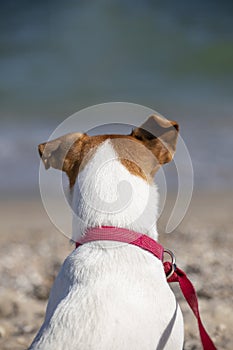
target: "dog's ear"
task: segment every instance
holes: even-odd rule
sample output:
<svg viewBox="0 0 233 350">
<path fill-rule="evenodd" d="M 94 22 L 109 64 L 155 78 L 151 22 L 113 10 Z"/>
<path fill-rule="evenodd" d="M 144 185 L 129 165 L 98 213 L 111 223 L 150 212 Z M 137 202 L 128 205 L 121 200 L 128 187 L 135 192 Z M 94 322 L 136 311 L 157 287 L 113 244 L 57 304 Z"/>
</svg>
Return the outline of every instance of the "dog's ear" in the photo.
<svg viewBox="0 0 233 350">
<path fill-rule="evenodd" d="M 171 161 L 173 157 L 175 152 L 179 129 L 177 122 L 168 120 L 157 115 L 152 115 L 139 127 L 132 131 L 131 135 L 137 139 L 142 141 L 147 148 L 153 153 L 156 158 L 159 166 L 160 165 Z"/>
<path fill-rule="evenodd" d="M 38 146 L 38 150 L 43 162 L 46 170 L 52 167 L 56 169 L 62 170 L 68 173 L 73 165 L 73 160 L 75 151 L 74 150 L 74 145 L 83 138 L 85 134 L 77 133 L 70 133 L 48 142 L 43 143 Z"/>
</svg>

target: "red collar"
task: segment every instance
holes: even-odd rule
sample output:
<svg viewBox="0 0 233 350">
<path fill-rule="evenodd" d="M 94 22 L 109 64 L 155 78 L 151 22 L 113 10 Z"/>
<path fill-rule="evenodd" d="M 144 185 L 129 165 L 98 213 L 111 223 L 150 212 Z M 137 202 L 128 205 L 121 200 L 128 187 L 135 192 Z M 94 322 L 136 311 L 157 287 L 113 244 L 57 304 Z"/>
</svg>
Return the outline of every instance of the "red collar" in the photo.
<svg viewBox="0 0 233 350">
<path fill-rule="evenodd" d="M 76 248 L 85 243 L 93 241 L 106 240 L 122 242 L 137 246 L 152 253 L 157 258 L 163 262 L 163 263 L 168 282 L 178 282 L 185 298 L 197 319 L 201 339 L 204 350 L 217 350 L 211 339 L 205 329 L 201 320 L 199 312 L 197 296 L 194 288 L 191 282 L 183 271 L 176 266 L 175 262 L 175 258 L 173 254 L 170 250 L 166 249 L 154 240 L 148 236 L 137 232 L 122 228 L 107 226 L 101 226 L 103 227 L 92 228 L 87 231 L 85 235 L 79 242 L 76 242 Z M 165 251 L 172 257 L 172 262 L 168 261 L 164 262 L 163 261 Z"/>
<path fill-rule="evenodd" d="M 164 249 L 163 246 L 158 243 L 147 235 L 123 228 L 120 228 L 108 226 L 103 226 L 101 227 L 97 227 L 89 229 L 85 234 L 85 237 L 81 238 L 76 244 L 76 248 L 81 245 L 92 241 L 107 240 L 128 243 L 139 247 L 150 252 L 160 260 L 163 260 Z"/>
</svg>

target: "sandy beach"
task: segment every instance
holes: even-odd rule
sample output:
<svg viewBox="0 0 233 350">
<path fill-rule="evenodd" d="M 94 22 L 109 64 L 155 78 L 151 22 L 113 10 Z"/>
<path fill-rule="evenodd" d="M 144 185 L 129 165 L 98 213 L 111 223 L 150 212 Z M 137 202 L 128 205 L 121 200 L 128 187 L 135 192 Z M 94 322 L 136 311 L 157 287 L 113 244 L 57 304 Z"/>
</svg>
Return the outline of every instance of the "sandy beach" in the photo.
<svg viewBox="0 0 233 350">
<path fill-rule="evenodd" d="M 44 315 L 50 288 L 62 262 L 66 256 L 73 248 L 65 237 L 59 233 L 50 221 L 42 205 L 40 198 L 21 198 L 1 199 L 0 204 L 1 220 L 0 243 L 0 276 L 1 280 L 0 295 L 0 349 L 5 350 L 21 350 L 27 348 L 41 325 Z M 233 303 L 232 255 L 233 239 L 233 218 L 232 214 L 233 202 L 233 193 L 202 193 L 193 195 L 190 207 L 183 221 L 173 234 L 162 234 L 168 211 L 174 199 L 169 199 L 166 211 L 162 216 L 159 223 L 160 242 L 175 252 L 179 266 L 186 271 L 193 282 L 198 294 L 202 318 L 218 349 L 233 349 L 232 329 L 233 323 L 232 307 Z M 184 313 L 185 327 L 185 350 L 197 350 L 201 349 L 196 322 L 179 289 L 175 287 L 175 293 Z"/>
</svg>

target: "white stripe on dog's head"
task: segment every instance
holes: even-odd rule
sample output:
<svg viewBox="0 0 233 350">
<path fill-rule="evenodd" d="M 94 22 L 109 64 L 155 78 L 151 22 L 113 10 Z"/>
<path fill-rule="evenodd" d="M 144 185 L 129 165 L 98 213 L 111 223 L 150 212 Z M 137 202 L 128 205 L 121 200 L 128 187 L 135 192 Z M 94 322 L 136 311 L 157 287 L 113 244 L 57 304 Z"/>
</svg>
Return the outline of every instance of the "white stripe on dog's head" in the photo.
<svg viewBox="0 0 233 350">
<path fill-rule="evenodd" d="M 82 235 L 88 228 L 102 226 L 109 226 L 122 227 L 152 235 L 155 239 L 157 236 L 156 223 L 158 208 L 158 195 L 156 186 L 152 182 L 150 185 L 145 179 L 130 172 L 122 163 L 114 147 L 114 140 L 106 139 L 97 149 L 93 157 L 79 173 L 73 189 L 72 200 L 72 208 L 74 213 L 73 228 L 73 240 L 77 241 L 80 234 Z"/>
</svg>

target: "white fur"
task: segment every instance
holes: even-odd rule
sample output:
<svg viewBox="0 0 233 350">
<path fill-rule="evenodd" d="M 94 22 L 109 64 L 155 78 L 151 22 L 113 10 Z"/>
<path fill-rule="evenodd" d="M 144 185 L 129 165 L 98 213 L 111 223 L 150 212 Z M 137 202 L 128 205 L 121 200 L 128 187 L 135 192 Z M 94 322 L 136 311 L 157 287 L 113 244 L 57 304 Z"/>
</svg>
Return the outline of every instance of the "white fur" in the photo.
<svg viewBox="0 0 233 350">
<path fill-rule="evenodd" d="M 151 254 L 137 247 L 126 244 L 112 246 L 110 242 L 93 242 L 85 244 L 72 252 L 65 261 L 58 275 L 52 288 L 46 313 L 45 321 L 29 350 L 157 350 L 161 349 L 172 350 L 181 350 L 183 345 L 183 321 L 180 309 L 166 280 L 162 263 Z M 73 238 L 77 239 L 81 233 L 82 237 L 87 227 L 103 225 L 119 226 L 148 234 L 157 239 L 156 223 L 157 215 L 158 195 L 156 187 L 133 175 L 119 162 L 110 141 L 107 141 L 99 147 L 94 157 L 79 175 L 73 193 L 73 209 L 76 214 L 73 221 Z M 119 190 L 121 181 L 126 181 L 130 187 L 125 186 L 123 191 Z M 119 207 L 119 202 L 124 203 L 124 208 Z M 120 195 L 120 202 L 116 201 Z"/>
<path fill-rule="evenodd" d="M 74 188 L 72 206 L 74 214 L 73 223 L 73 240 L 77 241 L 79 237 L 83 234 L 88 227 L 109 226 L 124 227 L 139 232 L 150 235 L 152 238 L 157 239 L 157 233 L 156 224 L 158 209 L 158 202 L 159 196 L 155 185 L 150 185 L 140 177 L 132 175 L 120 162 L 110 140 L 106 140 L 98 149 L 93 159 L 85 166 L 84 170 L 80 172 Z"/>
</svg>

